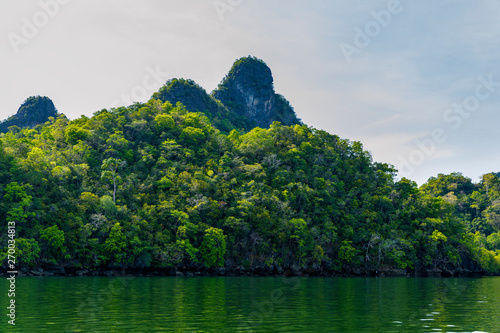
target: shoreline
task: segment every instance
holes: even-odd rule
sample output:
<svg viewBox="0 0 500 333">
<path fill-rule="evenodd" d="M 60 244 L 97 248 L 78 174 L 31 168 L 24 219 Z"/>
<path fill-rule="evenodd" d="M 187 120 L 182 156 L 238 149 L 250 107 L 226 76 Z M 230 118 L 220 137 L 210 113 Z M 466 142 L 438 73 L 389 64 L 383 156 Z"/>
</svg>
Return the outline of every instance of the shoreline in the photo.
<svg viewBox="0 0 500 333">
<path fill-rule="evenodd" d="M 59 277 L 81 277 L 85 276 L 116 277 L 157 277 L 161 276 L 194 277 L 213 277 L 217 276 L 224 277 L 298 277 L 404 277 L 408 278 L 415 277 L 448 278 L 452 277 L 459 278 L 500 276 L 498 273 L 494 274 L 488 273 L 484 271 L 472 271 L 467 269 L 441 270 L 442 269 L 419 271 L 409 271 L 401 269 L 392 269 L 366 270 L 358 269 L 342 272 L 330 270 L 306 269 L 298 269 L 295 267 L 287 269 L 265 268 L 250 268 L 246 269 L 241 267 L 233 268 L 205 268 L 199 269 L 173 268 L 111 268 L 89 269 L 80 269 L 73 267 L 54 266 L 44 268 L 40 267 L 29 269 L 24 268 L 17 271 L 16 277 L 31 277 L 29 276 L 48 277 L 52 276 Z M 1 269 L 0 275 L 6 277 L 10 276 L 6 269 Z"/>
</svg>

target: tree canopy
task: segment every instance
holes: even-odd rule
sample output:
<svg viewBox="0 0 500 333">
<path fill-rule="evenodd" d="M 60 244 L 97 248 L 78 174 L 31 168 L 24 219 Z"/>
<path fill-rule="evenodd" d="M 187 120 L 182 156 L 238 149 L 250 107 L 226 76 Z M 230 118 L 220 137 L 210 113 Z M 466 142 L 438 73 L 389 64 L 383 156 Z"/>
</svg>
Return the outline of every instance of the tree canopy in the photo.
<svg viewBox="0 0 500 333">
<path fill-rule="evenodd" d="M 93 116 L 69 120 L 63 114 L 33 129 L 16 129 L 0 135 L 0 221 L 5 231 L 7 221 L 14 220 L 18 223 L 19 263 L 28 266 L 55 264 L 79 268 L 128 267 L 201 267 L 312 267 L 339 272 L 396 268 L 412 271 L 456 268 L 483 269 L 489 272 L 498 272 L 500 267 L 500 179 L 496 173 L 486 174 L 477 185 L 460 174 L 438 175 L 419 188 L 414 182 L 404 178 L 397 181 L 394 166 L 374 162 L 362 145 L 305 125 L 284 126 L 275 121 L 268 129 L 255 128 L 247 132 L 233 130 L 227 135 L 216 129 L 205 114 L 190 112 L 183 104 L 153 99 L 148 102 L 96 112 Z M 3 232 L 2 245 L 7 243 Z"/>
</svg>

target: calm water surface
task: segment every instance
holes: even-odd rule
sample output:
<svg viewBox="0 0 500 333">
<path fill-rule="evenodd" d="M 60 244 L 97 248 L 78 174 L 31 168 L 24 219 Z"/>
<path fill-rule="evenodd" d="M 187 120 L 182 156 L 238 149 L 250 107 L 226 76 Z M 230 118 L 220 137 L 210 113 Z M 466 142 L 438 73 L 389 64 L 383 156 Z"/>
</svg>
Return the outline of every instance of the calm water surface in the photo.
<svg viewBox="0 0 500 333">
<path fill-rule="evenodd" d="M 16 327 L 7 325 L 7 310 L 3 311 L 0 332 L 287 332 L 500 332 L 500 278 L 455 279 L 405 278 L 293 278 L 163 277 L 131 277 L 115 278 L 93 277 L 25 277 L 17 278 L 16 295 Z M 8 287 L 4 277 L 0 282 L 2 308 L 6 309 L 8 300 L 6 294 Z"/>
</svg>

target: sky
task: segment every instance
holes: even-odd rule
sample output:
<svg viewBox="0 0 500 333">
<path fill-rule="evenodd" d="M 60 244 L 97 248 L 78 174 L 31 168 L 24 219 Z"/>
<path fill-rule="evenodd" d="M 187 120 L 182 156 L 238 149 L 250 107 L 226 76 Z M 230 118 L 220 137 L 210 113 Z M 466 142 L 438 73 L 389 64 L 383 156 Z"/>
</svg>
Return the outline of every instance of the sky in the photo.
<svg viewBox="0 0 500 333">
<path fill-rule="evenodd" d="M 460 172 L 478 183 L 482 174 L 500 171 L 500 117 L 499 112 L 500 102 L 500 2 L 495 0 L 441 0 L 437 1 L 395 0 L 141 0 L 0 0 L 0 120 L 13 115 L 25 99 L 32 95 L 50 96 L 59 112 L 71 119 L 91 115 L 100 109 L 146 101 L 170 78 L 192 79 L 209 92 L 215 89 L 236 59 L 250 55 L 263 59 L 272 70 L 275 90 L 286 97 L 305 124 L 353 141 L 360 141 L 376 162 L 389 163 L 399 170 L 397 178 L 407 177 L 421 184 L 440 173 Z"/>
</svg>

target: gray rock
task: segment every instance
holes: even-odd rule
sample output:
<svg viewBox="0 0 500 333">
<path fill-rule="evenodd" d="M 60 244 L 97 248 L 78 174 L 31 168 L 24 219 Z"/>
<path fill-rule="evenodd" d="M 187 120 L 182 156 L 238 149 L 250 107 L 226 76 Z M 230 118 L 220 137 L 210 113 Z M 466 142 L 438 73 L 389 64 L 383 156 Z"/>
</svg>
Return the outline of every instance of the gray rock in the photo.
<svg viewBox="0 0 500 333">
<path fill-rule="evenodd" d="M 26 127 L 32 128 L 39 124 L 43 124 L 51 117 L 57 118 L 58 114 L 57 111 L 52 101 L 48 97 L 32 96 L 25 100 L 18 110 L 16 114 L 10 117 L 0 124 L 0 133 L 8 132 L 8 127 L 13 126 L 17 126 L 21 128 Z"/>
<path fill-rule="evenodd" d="M 265 62 L 254 57 L 244 57 L 236 61 L 227 75 L 217 89 L 213 91 L 212 95 L 223 103 L 232 112 L 250 119 L 258 126 L 264 128 L 269 127 L 274 121 L 278 121 L 285 125 L 291 125 L 300 124 L 300 120 L 297 118 L 293 108 L 283 96 L 275 93 L 273 83 L 273 77 L 270 69 Z"/>
<path fill-rule="evenodd" d="M 90 272 L 87 270 L 78 270 L 76 273 L 77 276 L 83 276 L 88 274 Z"/>
</svg>

